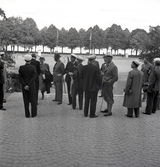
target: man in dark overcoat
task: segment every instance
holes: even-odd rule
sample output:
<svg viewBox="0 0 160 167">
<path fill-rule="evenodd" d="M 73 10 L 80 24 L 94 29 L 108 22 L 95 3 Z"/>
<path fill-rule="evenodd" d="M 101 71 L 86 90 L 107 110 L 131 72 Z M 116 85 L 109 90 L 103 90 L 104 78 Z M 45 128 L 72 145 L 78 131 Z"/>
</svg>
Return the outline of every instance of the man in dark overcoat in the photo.
<svg viewBox="0 0 160 167">
<path fill-rule="evenodd" d="M 144 114 L 150 115 L 156 113 L 158 106 L 159 101 L 160 85 L 160 58 L 155 58 L 154 61 L 154 69 L 151 73 L 149 77 L 149 87 L 147 91 L 147 100 L 145 112 L 142 113 Z"/>
<path fill-rule="evenodd" d="M 132 69 L 128 74 L 126 85 L 124 91 L 125 92 L 124 97 L 123 106 L 126 107 L 127 107 L 127 112 L 126 116 L 129 117 L 133 117 L 133 110 L 135 114 L 135 117 L 139 117 L 139 109 L 141 106 L 142 105 L 141 98 L 142 87 L 144 82 L 144 75 L 142 71 L 138 70 L 138 68 L 139 64 L 140 64 L 138 60 L 134 60 L 131 64 L 131 67 Z"/>
<path fill-rule="evenodd" d="M 82 63 L 84 59 L 80 56 L 77 56 L 77 65 L 74 70 L 73 75 L 73 79 L 72 94 L 72 108 L 75 109 L 76 107 L 76 97 L 78 94 L 79 109 L 82 110 L 83 104 L 83 83 L 81 77 L 81 75 L 83 67 Z"/>
<path fill-rule="evenodd" d="M 4 67 L 4 62 L 3 62 L 1 57 L 2 55 L 1 53 L 0 56 L 0 110 L 6 110 L 3 106 L 4 92 L 4 91 L 3 87 L 5 82 L 3 73 Z"/>
<path fill-rule="evenodd" d="M 36 67 L 30 64 L 31 58 L 32 58 L 31 55 L 28 54 L 24 56 L 26 63 L 25 65 L 20 66 L 19 71 L 19 78 L 20 82 L 22 85 L 22 91 L 24 104 L 25 110 L 25 115 L 28 119 L 31 115 L 31 117 L 35 117 L 37 114 L 37 95 L 35 81 L 37 77 L 37 74 Z M 31 103 L 31 113 L 30 115 L 29 107 L 29 103 Z"/>
<path fill-rule="evenodd" d="M 69 102 L 68 105 L 71 105 L 72 103 L 71 89 L 72 85 L 72 78 L 71 78 L 73 74 L 74 69 L 76 66 L 77 65 L 76 60 L 77 56 L 75 54 L 71 54 L 71 55 L 70 59 L 72 59 L 68 62 L 64 71 L 64 74 L 66 74 L 65 81 L 67 85 L 68 97 Z"/>
<path fill-rule="evenodd" d="M 99 68 L 94 65 L 94 55 L 90 55 L 92 56 L 88 56 L 88 64 L 83 67 L 81 77 L 83 81 L 83 91 L 85 91 L 85 99 L 84 112 L 84 116 L 87 117 L 88 115 L 88 111 L 90 105 L 90 118 L 94 118 L 98 116 L 95 114 L 96 110 L 97 98 L 98 92 L 101 86 L 101 76 Z"/>
<path fill-rule="evenodd" d="M 31 57 L 32 55 L 31 63 L 30 64 L 35 66 L 37 71 L 37 75 L 38 74 L 36 78 L 35 85 L 36 83 L 36 89 L 37 93 L 36 91 L 37 95 L 37 105 L 38 103 L 38 98 L 39 84 L 39 76 L 41 72 L 40 67 L 40 62 L 36 60 L 36 55 L 37 54 L 33 53 L 32 53 Z"/>
</svg>

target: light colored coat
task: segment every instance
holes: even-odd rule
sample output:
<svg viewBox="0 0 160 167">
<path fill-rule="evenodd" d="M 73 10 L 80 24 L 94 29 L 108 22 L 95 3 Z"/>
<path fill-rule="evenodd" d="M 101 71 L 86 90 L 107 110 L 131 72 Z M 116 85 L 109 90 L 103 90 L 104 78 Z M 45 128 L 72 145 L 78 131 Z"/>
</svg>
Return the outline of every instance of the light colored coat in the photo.
<svg viewBox="0 0 160 167">
<path fill-rule="evenodd" d="M 60 60 L 58 61 L 57 62 L 54 67 L 53 70 L 53 81 L 56 82 L 62 82 L 63 78 L 64 69 L 64 65 Z"/>
<path fill-rule="evenodd" d="M 128 74 L 125 90 L 125 92 L 123 106 L 129 108 L 137 108 L 141 107 L 141 96 L 142 86 L 144 81 L 144 77 L 143 72 L 137 69 L 132 69 L 134 70 L 131 70 Z"/>
</svg>

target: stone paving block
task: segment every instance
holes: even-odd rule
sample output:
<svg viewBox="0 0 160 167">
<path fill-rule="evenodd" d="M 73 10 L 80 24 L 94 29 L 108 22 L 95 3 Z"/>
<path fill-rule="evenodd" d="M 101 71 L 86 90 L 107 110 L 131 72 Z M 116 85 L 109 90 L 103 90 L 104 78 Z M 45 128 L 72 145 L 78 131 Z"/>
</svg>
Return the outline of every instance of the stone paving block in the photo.
<svg viewBox="0 0 160 167">
<path fill-rule="evenodd" d="M 121 96 L 115 96 L 115 103 L 113 107 L 113 115 L 110 117 L 105 117 L 99 111 L 102 99 L 98 97 L 97 108 L 97 113 L 100 117 L 93 119 L 83 117 L 83 110 L 72 110 L 71 106 L 66 105 L 68 102 L 67 95 L 64 95 L 63 104 L 59 105 L 52 101 L 54 97 L 53 89 L 50 95 L 45 95 L 45 100 L 39 100 L 38 111 L 37 117 L 27 119 L 24 115 L 23 101 L 21 93 L 14 93 L 8 97 L 6 105 L 7 111 L 0 111 L 0 167 L 9 166 L 42 167 L 89 167 L 122 167 L 138 167 L 136 166 L 147 167 L 153 166 L 160 167 L 160 158 L 159 160 L 160 152 L 159 132 L 160 126 L 159 121 L 160 115 L 160 111 L 149 116 L 144 115 L 141 113 L 145 108 L 145 102 L 142 107 L 139 118 L 129 118 L 125 117 L 126 109 L 122 107 L 123 97 Z M 101 108 L 105 108 L 105 102 Z"/>
</svg>

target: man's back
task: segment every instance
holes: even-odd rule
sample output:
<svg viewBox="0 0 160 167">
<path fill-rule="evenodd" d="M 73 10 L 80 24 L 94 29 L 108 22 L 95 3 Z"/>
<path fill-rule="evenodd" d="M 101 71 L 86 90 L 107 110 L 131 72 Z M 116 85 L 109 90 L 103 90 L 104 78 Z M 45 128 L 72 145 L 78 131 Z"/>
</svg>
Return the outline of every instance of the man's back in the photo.
<svg viewBox="0 0 160 167">
<path fill-rule="evenodd" d="M 34 59 L 32 59 L 30 64 L 35 66 L 38 74 L 39 76 L 41 71 L 40 68 L 40 62 Z"/>
<path fill-rule="evenodd" d="M 100 72 L 98 68 L 99 67 L 97 67 L 92 64 L 87 64 L 89 65 L 85 65 L 82 70 L 82 75 L 81 75 L 83 82 L 83 90 L 86 91 L 98 91 L 101 85 L 101 81 Z"/>
<path fill-rule="evenodd" d="M 21 66 L 20 65 L 19 71 L 19 75 L 21 84 L 24 86 L 27 85 L 32 87 L 30 88 L 34 88 L 35 90 L 35 85 L 33 85 L 33 83 L 35 80 L 37 76 L 36 67 L 32 65 L 28 64 L 25 65 Z"/>
</svg>

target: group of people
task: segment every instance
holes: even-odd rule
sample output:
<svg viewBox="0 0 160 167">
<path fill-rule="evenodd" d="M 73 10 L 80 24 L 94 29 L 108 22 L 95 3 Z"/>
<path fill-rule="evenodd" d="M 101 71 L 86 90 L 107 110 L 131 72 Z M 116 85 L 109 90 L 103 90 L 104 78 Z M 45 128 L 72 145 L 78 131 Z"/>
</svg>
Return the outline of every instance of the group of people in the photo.
<svg viewBox="0 0 160 167">
<path fill-rule="evenodd" d="M 41 100 L 45 99 L 44 98 L 44 92 L 50 93 L 51 82 L 53 82 L 55 89 L 55 97 L 53 101 L 57 102 L 58 105 L 62 104 L 63 100 L 63 80 L 65 80 L 67 87 L 68 99 L 68 105 L 72 105 L 72 109 L 76 109 L 77 105 L 78 105 L 80 110 L 84 109 L 84 116 L 86 117 L 89 115 L 91 119 L 97 117 L 96 112 L 96 108 L 98 92 L 101 88 L 103 93 L 103 97 L 107 104 L 107 109 L 101 112 L 105 113 L 104 116 L 108 116 L 112 115 L 112 107 L 114 102 L 113 95 L 113 85 L 118 79 L 118 69 L 116 65 L 112 61 L 113 56 L 111 54 L 107 54 L 103 57 L 105 62 L 102 69 L 100 71 L 99 63 L 96 59 L 96 55 L 91 55 L 87 57 L 88 61 L 87 65 L 83 65 L 84 59 L 80 56 L 74 55 L 76 54 L 71 54 L 70 59 L 66 65 L 61 61 L 61 57 L 59 53 L 55 53 L 54 56 L 55 63 L 53 69 L 52 80 L 47 79 L 46 72 L 50 71 L 48 63 L 44 63 L 45 59 L 43 56 L 40 56 L 39 62 L 36 58 L 36 54 L 31 54 L 33 55 L 27 54 L 23 57 L 26 62 L 25 65 L 20 66 L 19 71 L 19 79 L 22 86 L 22 91 L 25 111 L 25 115 L 28 119 L 30 117 L 34 117 L 37 115 L 38 91 L 41 90 L 42 97 Z M 29 103 L 31 103 L 31 113 L 29 110 Z M 77 99 L 76 99 L 78 95 L 78 103 L 76 105 Z M 63 78 L 65 74 L 65 79 Z"/>
<path fill-rule="evenodd" d="M 84 109 L 84 115 L 85 117 L 90 116 L 90 118 L 94 118 L 98 116 L 97 114 L 96 116 L 96 108 L 98 91 L 102 88 L 103 96 L 103 97 L 107 104 L 107 109 L 101 112 L 105 113 L 104 116 L 108 116 L 112 115 L 112 107 L 114 102 L 113 95 L 113 87 L 114 83 L 118 80 L 118 69 L 117 67 L 112 61 L 113 56 L 111 54 L 107 54 L 103 56 L 105 62 L 103 66 L 102 70 L 100 70 L 99 63 L 96 59 L 96 55 L 91 55 L 87 57 L 88 61 L 87 65 L 83 65 L 83 58 L 74 54 L 71 54 L 70 61 L 66 64 L 66 68 L 64 65 L 61 61 L 60 58 L 60 54 L 56 54 L 54 55 L 56 63 L 53 69 L 53 81 L 55 84 L 55 99 L 52 101 L 58 101 L 58 105 L 62 103 L 63 88 L 62 84 L 63 80 L 63 75 L 67 75 L 65 77 L 65 81 L 67 85 L 68 99 L 69 102 L 68 105 L 72 105 L 72 109 L 76 109 L 77 104 L 76 103 L 76 97 L 78 96 L 79 109 L 82 110 L 83 107 Z M 84 95 L 84 108 L 83 105 L 83 93 Z M 61 85 L 58 88 L 57 84 Z M 60 95 L 60 97 L 59 98 L 56 96 Z M 57 77 L 59 78 L 57 82 Z"/>
<path fill-rule="evenodd" d="M 144 57 L 144 64 L 142 64 L 142 66 L 141 70 L 138 70 L 138 66 L 140 65 L 139 61 L 136 60 L 132 62 L 131 67 L 132 69 L 128 74 L 126 85 L 124 91 L 125 92 L 123 106 L 127 108 L 127 112 L 126 116 L 132 118 L 133 116 L 133 112 L 134 110 L 135 117 L 139 117 L 139 110 L 142 104 L 146 99 L 146 107 L 144 112 L 141 113 L 149 115 L 156 113 L 156 112 L 159 108 L 159 103 L 160 83 L 160 58 L 156 58 L 153 60 L 153 64 L 149 63 L 148 59 Z M 142 94 L 143 92 L 143 96 L 142 98 Z"/>
<path fill-rule="evenodd" d="M 55 97 L 53 100 L 60 106 L 63 102 L 63 82 L 65 81 L 67 86 L 68 100 L 68 105 L 71 105 L 74 110 L 79 106 L 80 110 L 84 109 L 84 116 L 86 117 L 95 118 L 99 115 L 96 115 L 96 110 L 98 91 L 101 90 L 102 102 L 105 101 L 106 103 L 106 108 L 102 110 L 100 112 L 104 113 L 104 116 L 112 116 L 112 109 L 114 102 L 113 92 L 114 84 L 118 79 L 118 69 L 112 60 L 113 60 L 113 56 L 108 53 L 103 56 L 104 62 L 100 67 L 99 63 L 96 59 L 96 55 L 91 55 L 87 57 L 88 61 L 87 65 L 83 65 L 84 59 L 80 56 L 74 55 L 76 54 L 71 54 L 70 59 L 66 65 L 61 61 L 61 57 L 59 53 L 54 54 L 55 65 L 54 63 L 52 74 L 51 74 L 49 66 L 45 61 L 45 58 L 42 56 L 39 57 L 39 62 L 36 58 L 36 53 L 28 54 L 24 55 L 25 65 L 20 66 L 19 71 L 19 79 L 22 86 L 22 91 L 25 111 L 25 115 L 27 118 L 31 117 L 35 117 L 37 114 L 38 96 L 39 89 L 42 95 L 41 100 L 44 100 L 44 92 L 50 93 L 50 89 L 53 82 L 55 89 Z M 140 64 L 138 60 L 132 61 L 131 66 L 132 70 L 128 74 L 124 91 L 124 95 L 123 106 L 127 108 L 127 117 L 133 117 L 133 113 L 134 111 L 135 117 L 139 117 L 139 110 L 142 104 L 142 102 L 146 100 L 146 108 L 144 113 L 149 115 L 156 112 L 159 106 L 160 78 L 160 58 L 154 58 L 154 64 L 149 63 L 145 57 L 141 70 L 137 69 Z M 0 110 L 6 110 L 3 106 L 3 94 L 2 90 L 4 81 L 2 73 L 4 65 L 0 58 Z M 31 113 L 29 110 L 29 105 L 31 102 Z M 77 100 L 78 95 L 78 104 L 76 104 Z M 102 103 L 100 108 L 102 109 Z"/>
</svg>

